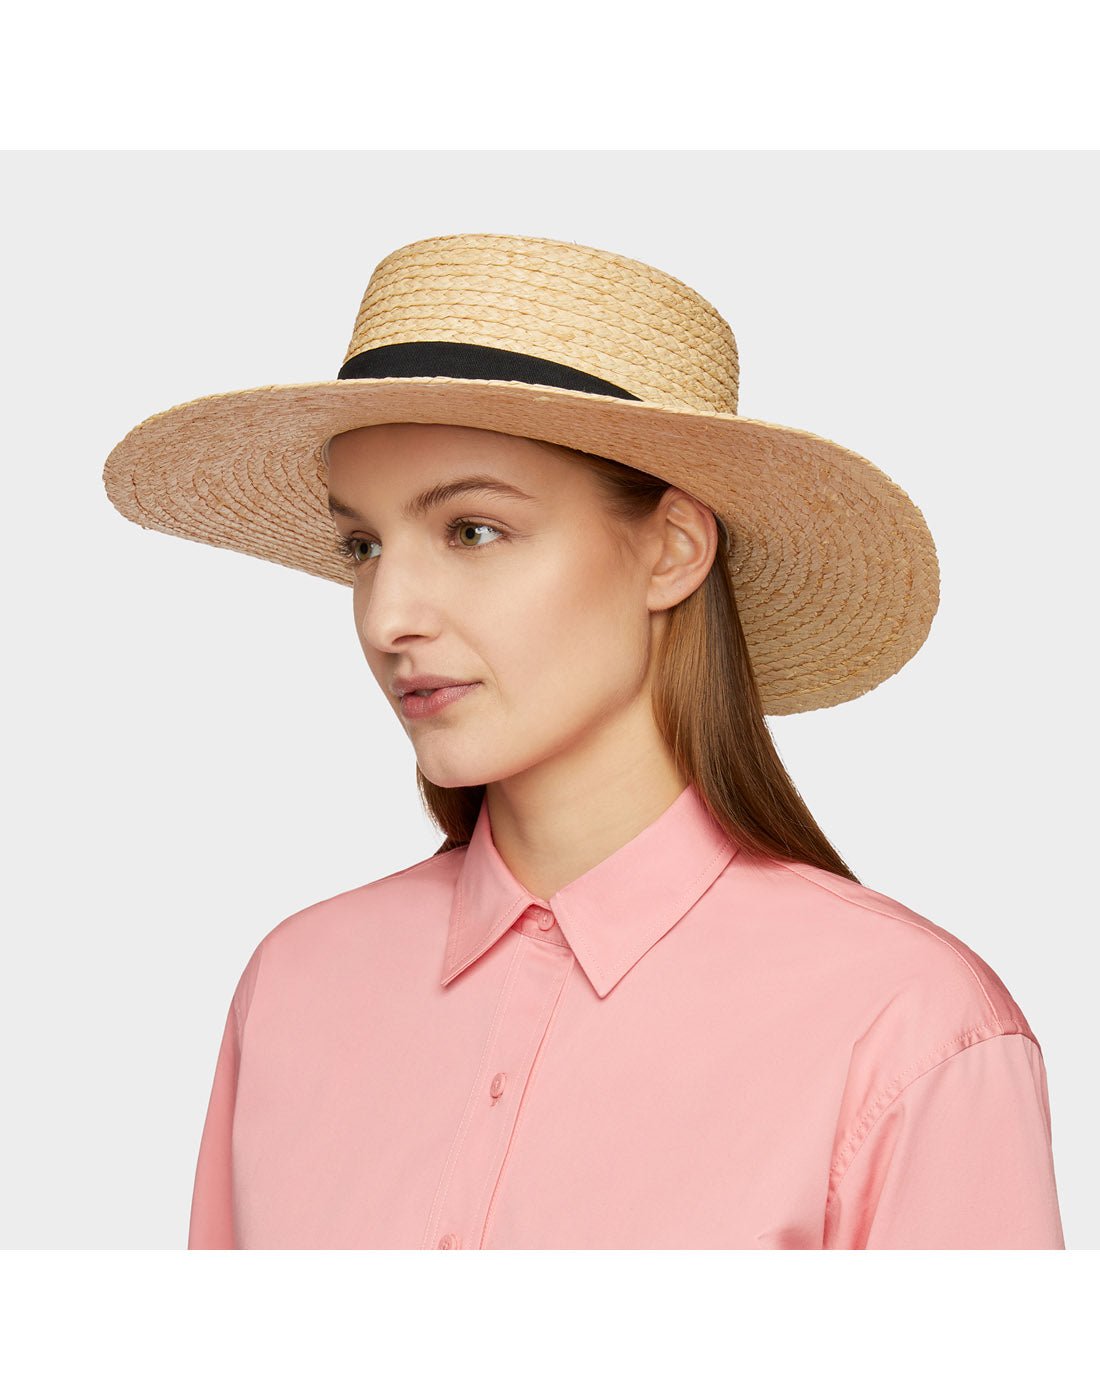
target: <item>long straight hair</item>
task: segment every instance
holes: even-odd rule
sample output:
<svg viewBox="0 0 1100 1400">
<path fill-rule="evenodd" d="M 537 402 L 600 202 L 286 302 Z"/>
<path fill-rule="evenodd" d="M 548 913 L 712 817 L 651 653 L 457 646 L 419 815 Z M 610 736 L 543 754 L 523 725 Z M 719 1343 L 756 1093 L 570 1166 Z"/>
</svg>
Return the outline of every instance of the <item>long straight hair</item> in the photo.
<svg viewBox="0 0 1100 1400">
<path fill-rule="evenodd" d="M 716 515 L 721 540 L 705 582 L 672 607 L 655 668 L 652 701 L 655 721 L 681 775 L 694 786 L 707 811 L 740 847 L 759 856 L 800 861 L 860 883 L 818 826 L 783 765 L 768 728 L 736 604 L 727 551 L 730 532 L 728 524 Z M 627 527 L 653 514 L 670 485 L 666 481 L 613 460 L 546 444 L 587 465 L 594 474 L 613 528 L 624 541 Z M 417 765 L 417 783 L 425 810 L 447 837 L 436 855 L 469 842 L 482 804 L 486 785 L 443 789 L 426 778 Z"/>
</svg>

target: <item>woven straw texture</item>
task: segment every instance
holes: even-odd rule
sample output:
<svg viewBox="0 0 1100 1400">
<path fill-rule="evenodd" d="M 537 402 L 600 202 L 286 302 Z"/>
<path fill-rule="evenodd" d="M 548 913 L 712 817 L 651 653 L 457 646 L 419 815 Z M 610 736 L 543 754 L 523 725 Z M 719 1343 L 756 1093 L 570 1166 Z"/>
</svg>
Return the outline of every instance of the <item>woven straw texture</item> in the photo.
<svg viewBox="0 0 1100 1400">
<path fill-rule="evenodd" d="M 535 438 L 621 461 L 686 490 L 718 514 L 732 533 L 730 561 L 737 602 L 766 714 L 778 715 L 831 706 L 865 693 L 899 670 L 922 646 L 939 603 L 939 576 L 934 541 L 920 511 L 898 484 L 864 457 L 811 432 L 738 416 L 738 356 L 733 331 L 712 305 L 680 280 L 637 260 L 575 243 L 495 234 L 470 234 L 424 239 L 391 252 L 375 268 L 359 309 L 344 362 L 368 349 L 416 340 L 470 343 L 537 356 L 607 379 L 640 401 L 519 382 L 432 377 L 331 380 L 259 387 L 192 400 L 146 418 L 113 448 L 102 472 L 107 495 L 120 514 L 148 529 L 254 556 L 350 586 L 353 568 L 336 554 L 321 447 L 329 437 L 356 427 L 388 422 L 449 423 Z"/>
</svg>

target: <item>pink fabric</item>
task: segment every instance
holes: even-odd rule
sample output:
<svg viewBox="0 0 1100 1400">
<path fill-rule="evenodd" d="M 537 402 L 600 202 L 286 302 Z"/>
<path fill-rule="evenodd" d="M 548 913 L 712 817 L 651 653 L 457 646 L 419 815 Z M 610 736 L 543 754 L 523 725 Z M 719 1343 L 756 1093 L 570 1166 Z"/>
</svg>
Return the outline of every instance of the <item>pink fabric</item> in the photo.
<svg viewBox="0 0 1100 1400">
<path fill-rule="evenodd" d="M 1043 1055 L 1021 1011 L 994 971 L 959 939 L 887 896 L 799 862 L 754 860 L 727 839 L 691 787 L 634 839 L 546 901 L 531 896 L 501 860 L 483 804 L 471 843 L 291 914 L 262 939 L 243 970 L 228 1011 L 197 1163 L 188 1248 L 740 1249 L 825 1248 L 1063 1249 Z"/>
</svg>

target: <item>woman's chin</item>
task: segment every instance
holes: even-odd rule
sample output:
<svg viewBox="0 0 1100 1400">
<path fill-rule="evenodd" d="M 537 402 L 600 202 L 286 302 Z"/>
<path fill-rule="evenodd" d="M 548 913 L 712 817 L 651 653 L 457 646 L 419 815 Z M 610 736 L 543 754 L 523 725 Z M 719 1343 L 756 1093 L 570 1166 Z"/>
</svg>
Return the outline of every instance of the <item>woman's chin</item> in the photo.
<svg viewBox="0 0 1100 1400">
<path fill-rule="evenodd" d="M 425 778 L 436 786 L 444 789 L 484 786 L 504 780 L 523 770 L 527 764 L 502 762 L 499 753 L 463 756 L 457 753 L 446 753 L 444 745 L 440 745 L 437 751 L 417 753 L 418 768 Z M 431 745 L 423 745 L 426 751 Z"/>
</svg>

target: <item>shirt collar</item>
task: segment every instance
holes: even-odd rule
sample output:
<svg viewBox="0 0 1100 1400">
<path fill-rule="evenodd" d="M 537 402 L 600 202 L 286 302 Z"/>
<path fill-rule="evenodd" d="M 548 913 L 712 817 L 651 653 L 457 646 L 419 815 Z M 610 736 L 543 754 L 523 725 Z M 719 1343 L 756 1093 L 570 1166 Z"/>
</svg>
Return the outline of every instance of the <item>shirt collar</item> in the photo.
<svg viewBox="0 0 1100 1400">
<path fill-rule="evenodd" d="M 693 784 L 689 783 L 668 808 L 633 839 L 546 900 L 534 896 L 511 872 L 494 844 L 486 799 L 482 805 L 458 875 L 452 903 L 442 981 L 444 986 L 492 946 L 531 905 L 552 911 L 564 937 L 601 999 L 627 972 L 697 902 L 729 862 L 739 847 L 710 815 Z"/>
</svg>

